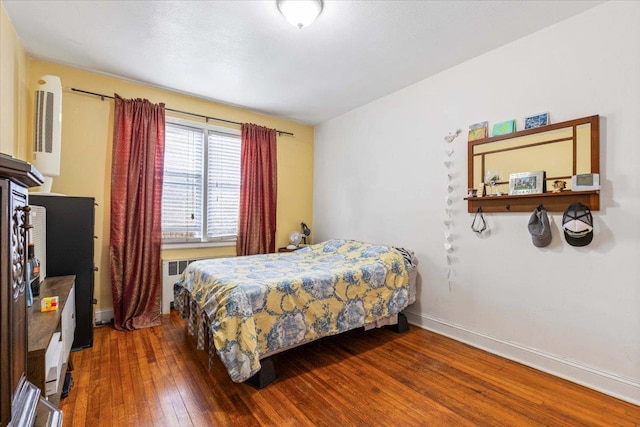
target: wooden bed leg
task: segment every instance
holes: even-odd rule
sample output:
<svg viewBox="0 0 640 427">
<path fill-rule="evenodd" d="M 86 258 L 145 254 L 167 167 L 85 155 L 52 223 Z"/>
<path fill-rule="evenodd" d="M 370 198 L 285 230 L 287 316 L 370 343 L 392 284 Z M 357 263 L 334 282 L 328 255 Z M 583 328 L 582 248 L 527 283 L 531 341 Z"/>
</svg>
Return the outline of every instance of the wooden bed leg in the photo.
<svg viewBox="0 0 640 427">
<path fill-rule="evenodd" d="M 409 331 L 409 326 L 407 318 L 403 313 L 399 313 L 398 316 L 398 320 L 397 324 L 393 325 L 389 325 L 389 328 L 393 330 L 394 332 L 399 333 L 404 333 L 408 331 Z"/>
<path fill-rule="evenodd" d="M 244 382 L 248 384 L 257 389 L 261 389 L 265 387 L 275 380 L 276 378 L 275 370 L 273 361 L 271 357 L 264 358 L 260 361 L 261 367 L 260 371 L 259 371 L 251 377 Z"/>
</svg>

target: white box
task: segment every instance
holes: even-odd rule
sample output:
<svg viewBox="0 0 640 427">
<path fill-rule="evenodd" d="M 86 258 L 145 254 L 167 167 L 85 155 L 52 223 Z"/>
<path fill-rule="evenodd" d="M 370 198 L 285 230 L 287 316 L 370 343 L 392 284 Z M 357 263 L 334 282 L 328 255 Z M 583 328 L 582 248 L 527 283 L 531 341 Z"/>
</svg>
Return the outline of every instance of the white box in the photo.
<svg viewBox="0 0 640 427">
<path fill-rule="evenodd" d="M 45 395 L 48 396 L 57 393 L 59 385 L 59 376 L 62 368 L 63 344 L 61 340 L 61 332 L 55 332 L 52 336 L 48 347 L 47 348 L 45 356 Z"/>
</svg>

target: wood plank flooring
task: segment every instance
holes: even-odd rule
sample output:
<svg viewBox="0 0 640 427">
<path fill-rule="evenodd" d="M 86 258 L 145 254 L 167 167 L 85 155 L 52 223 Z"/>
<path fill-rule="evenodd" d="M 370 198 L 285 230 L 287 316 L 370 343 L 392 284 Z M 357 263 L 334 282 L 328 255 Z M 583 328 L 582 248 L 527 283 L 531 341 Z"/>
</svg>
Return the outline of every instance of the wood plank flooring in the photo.
<svg viewBox="0 0 640 427">
<path fill-rule="evenodd" d="M 185 334 L 183 321 L 176 312 L 163 316 L 161 326 L 130 332 L 119 332 L 108 326 L 96 328 L 93 347 L 72 353 L 74 386 L 68 397 L 60 402 L 66 426 L 451 426 L 640 426 L 640 407 L 616 399 L 416 327 L 404 334 L 397 334 L 389 330 L 353 331 L 289 351 L 274 358 L 278 380 L 260 391 L 246 385 L 233 383 L 218 359 L 210 371 L 205 353 L 196 350 L 193 340 Z"/>
</svg>

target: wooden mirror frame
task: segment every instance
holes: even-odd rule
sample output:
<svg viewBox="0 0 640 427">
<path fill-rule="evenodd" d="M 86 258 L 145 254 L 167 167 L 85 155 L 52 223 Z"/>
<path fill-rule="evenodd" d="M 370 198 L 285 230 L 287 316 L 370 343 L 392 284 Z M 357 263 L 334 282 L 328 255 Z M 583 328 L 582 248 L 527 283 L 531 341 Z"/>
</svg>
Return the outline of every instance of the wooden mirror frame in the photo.
<svg viewBox="0 0 640 427">
<path fill-rule="evenodd" d="M 571 176 L 580 173 L 599 173 L 599 114 L 588 117 L 521 131 L 514 132 L 509 134 L 468 141 L 468 188 L 476 188 L 475 176 L 484 177 L 485 156 L 492 154 L 509 152 L 518 155 L 518 151 L 558 143 L 572 143 L 571 155 L 567 158 L 567 162 L 571 162 L 571 175 L 546 176 L 544 181 L 565 180 L 571 183 Z M 600 209 L 600 203 L 599 190 L 583 191 L 576 191 L 566 190 L 558 193 L 548 191 L 538 194 L 509 195 L 476 197 L 467 197 L 469 214 L 475 212 L 480 206 L 484 212 L 530 212 L 541 204 L 550 212 L 563 212 L 571 203 L 580 202 L 589 207 L 593 212 Z M 584 124 L 589 126 L 588 146 L 590 153 L 590 163 L 586 166 L 587 170 L 578 167 L 578 128 L 584 129 Z M 509 145 L 509 141 L 518 139 L 527 141 L 521 145 Z M 536 164 L 529 170 L 546 170 L 545 164 Z M 497 183 L 503 185 L 509 182 L 507 175 L 505 183 L 504 178 Z M 567 135 L 556 138 L 554 135 L 563 132 Z M 480 171 L 474 170 L 474 165 L 480 163 Z"/>
</svg>

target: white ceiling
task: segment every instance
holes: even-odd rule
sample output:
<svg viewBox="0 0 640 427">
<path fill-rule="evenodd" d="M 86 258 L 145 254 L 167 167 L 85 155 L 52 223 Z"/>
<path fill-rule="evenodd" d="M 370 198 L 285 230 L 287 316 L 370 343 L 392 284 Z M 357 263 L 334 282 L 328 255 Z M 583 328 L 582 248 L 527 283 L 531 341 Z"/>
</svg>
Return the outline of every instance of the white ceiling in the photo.
<svg viewBox="0 0 640 427">
<path fill-rule="evenodd" d="M 4 0 L 3 4 L 28 54 L 33 57 L 120 77 L 308 124 L 315 125 L 433 75 L 441 71 L 595 6 L 600 1 L 386 1 L 324 0 L 324 9 L 315 24 L 300 30 L 292 26 L 279 14 L 274 0 L 248 1 L 32 1 Z"/>
</svg>

